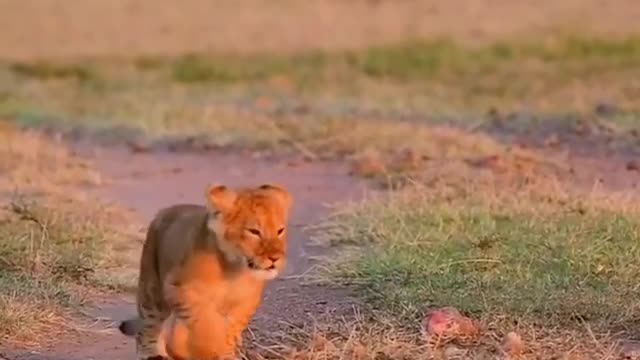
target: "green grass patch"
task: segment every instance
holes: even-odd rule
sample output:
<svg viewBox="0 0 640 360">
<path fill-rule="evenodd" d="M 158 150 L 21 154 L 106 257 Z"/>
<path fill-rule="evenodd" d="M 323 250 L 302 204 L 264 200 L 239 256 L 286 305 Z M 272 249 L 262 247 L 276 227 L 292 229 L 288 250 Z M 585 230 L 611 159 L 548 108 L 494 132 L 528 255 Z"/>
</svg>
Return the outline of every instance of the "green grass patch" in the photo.
<svg viewBox="0 0 640 360">
<path fill-rule="evenodd" d="M 438 190 L 419 187 L 407 190 L 396 200 L 366 204 L 354 211 L 340 215 L 330 238 L 334 241 L 359 245 L 359 255 L 354 255 L 338 266 L 335 275 L 359 285 L 367 297 L 379 306 L 400 317 L 413 320 L 429 306 L 453 306 L 486 319 L 506 319 L 522 324 L 581 327 L 584 320 L 599 330 L 613 330 L 636 324 L 640 311 L 637 294 L 640 275 L 640 223 L 637 211 L 619 205 L 603 206 L 595 202 L 554 197 L 548 194 L 537 196 L 517 191 L 502 199 L 489 194 L 489 188 L 457 197 L 445 192 L 436 196 L 428 195 Z"/>
<path fill-rule="evenodd" d="M 356 69 L 373 77 L 383 77 L 406 81 L 414 81 L 427 80 L 446 75 L 466 76 L 471 75 L 481 77 L 488 75 L 501 73 L 507 66 L 525 66 L 520 69 L 523 74 L 527 72 L 526 63 L 533 60 L 540 61 L 546 65 L 560 69 L 574 67 L 587 71 L 591 67 L 597 67 L 601 65 L 616 66 L 637 66 L 637 62 L 640 58 L 640 39 L 632 38 L 617 41 L 571 37 L 547 44 L 539 43 L 496 43 L 492 45 L 478 48 L 467 48 L 448 40 L 415 42 L 402 45 L 373 48 L 361 53 L 352 53 L 349 61 Z"/>
<path fill-rule="evenodd" d="M 177 82 L 186 83 L 216 82 L 221 83 L 253 82 L 267 79 L 279 75 L 290 75 L 295 77 L 299 80 L 306 75 L 312 74 L 319 78 L 326 64 L 325 57 L 319 53 L 312 53 L 289 58 L 285 57 L 269 56 L 236 58 L 230 57 L 210 57 L 194 55 L 189 55 L 176 59 L 171 63 L 172 79 Z"/>
<path fill-rule="evenodd" d="M 354 79 L 362 86 L 370 86 L 366 79 L 391 81 L 394 85 L 414 90 L 413 86 L 424 87 L 435 81 L 439 86 L 462 90 L 462 95 L 524 96 L 538 93 L 535 85 L 526 82 L 542 78 L 552 86 L 583 76 L 594 76 L 598 73 L 611 74 L 631 68 L 637 70 L 640 59 L 640 38 L 634 37 L 616 40 L 570 36 L 560 38 L 548 43 L 537 42 L 503 42 L 475 48 L 461 45 L 448 39 L 413 41 L 355 51 L 327 53 L 317 52 L 286 56 L 269 54 L 246 56 L 220 56 L 190 55 L 171 60 L 165 60 L 171 69 L 171 80 L 181 83 L 250 83 L 263 82 L 278 76 L 286 77 L 299 89 L 308 89 L 311 82 L 316 90 L 329 87 L 350 88 Z M 158 63 L 156 59 L 144 68 L 156 68 Z M 144 59 L 137 63 L 144 64 L 150 63 Z"/>
<path fill-rule="evenodd" d="M 264 80 L 274 76 L 285 75 L 295 80 L 310 74 L 318 81 L 348 81 L 352 75 L 389 79 L 405 82 L 416 83 L 455 76 L 483 76 L 500 74 L 516 66 L 523 74 L 529 71 L 527 62 L 540 61 L 539 67 L 545 66 L 558 70 L 586 71 L 606 66 L 616 68 L 626 66 L 636 67 L 640 58 L 640 38 L 631 37 L 624 39 L 611 40 L 599 38 L 585 38 L 570 36 L 546 43 L 526 42 L 502 42 L 476 48 L 464 46 L 448 39 L 416 41 L 355 51 L 327 53 L 318 52 L 286 56 L 269 54 L 246 56 L 221 56 L 189 55 L 172 60 L 166 58 L 172 69 L 172 77 L 175 81 L 188 83 L 197 82 L 248 82 Z M 141 59 L 138 63 L 145 69 L 156 68 L 162 60 Z M 331 79 L 324 76 L 329 71 Z"/>
</svg>

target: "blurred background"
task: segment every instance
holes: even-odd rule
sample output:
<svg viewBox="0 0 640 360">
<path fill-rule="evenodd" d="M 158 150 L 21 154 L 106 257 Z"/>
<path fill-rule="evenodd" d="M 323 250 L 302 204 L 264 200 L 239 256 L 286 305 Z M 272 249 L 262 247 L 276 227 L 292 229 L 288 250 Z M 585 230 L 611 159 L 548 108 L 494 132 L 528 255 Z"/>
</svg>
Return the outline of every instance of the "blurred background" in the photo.
<svg viewBox="0 0 640 360">
<path fill-rule="evenodd" d="M 263 148 L 295 141 L 308 143 L 307 147 L 321 153 L 334 149 L 326 143 L 338 132 L 335 117 L 381 118 L 469 124 L 481 120 L 486 114 L 531 113 L 560 114 L 616 110 L 617 123 L 632 124 L 640 96 L 640 8 L 634 0 L 505 1 L 501 0 L 305 1 L 160 1 L 2 0 L 0 10 L 0 114 L 29 126 L 54 123 L 86 128 L 119 128 L 117 138 L 139 139 L 141 132 L 156 138 L 177 135 L 197 136 L 209 146 L 241 145 Z M 305 128 L 291 123 L 291 117 L 323 119 Z M 257 120 L 257 115 L 270 117 L 268 122 Z"/>
</svg>

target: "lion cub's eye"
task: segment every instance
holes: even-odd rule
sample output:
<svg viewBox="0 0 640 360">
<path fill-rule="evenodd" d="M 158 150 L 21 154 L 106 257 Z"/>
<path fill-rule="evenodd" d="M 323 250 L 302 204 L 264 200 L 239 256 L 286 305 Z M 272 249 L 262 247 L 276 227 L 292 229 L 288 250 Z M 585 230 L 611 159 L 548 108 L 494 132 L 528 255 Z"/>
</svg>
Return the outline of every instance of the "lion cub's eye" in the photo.
<svg viewBox="0 0 640 360">
<path fill-rule="evenodd" d="M 283 228 L 285 227 L 281 228 L 277 231 L 278 236 L 282 235 L 285 229 Z"/>
<path fill-rule="evenodd" d="M 251 228 L 252 229 L 248 229 L 248 231 L 252 234 L 256 236 L 260 236 L 261 234 L 259 230 Z"/>
</svg>

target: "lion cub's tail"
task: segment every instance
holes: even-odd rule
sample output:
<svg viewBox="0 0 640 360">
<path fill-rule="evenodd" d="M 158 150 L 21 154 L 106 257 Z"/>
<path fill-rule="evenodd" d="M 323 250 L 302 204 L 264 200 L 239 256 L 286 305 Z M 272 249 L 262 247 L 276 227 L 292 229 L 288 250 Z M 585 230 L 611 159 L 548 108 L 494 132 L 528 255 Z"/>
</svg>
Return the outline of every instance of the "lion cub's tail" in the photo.
<svg viewBox="0 0 640 360">
<path fill-rule="evenodd" d="M 126 335 L 127 336 L 136 336 L 139 331 L 141 330 L 142 326 L 142 320 L 139 318 L 133 318 L 121 322 L 118 328 L 122 334 Z"/>
</svg>

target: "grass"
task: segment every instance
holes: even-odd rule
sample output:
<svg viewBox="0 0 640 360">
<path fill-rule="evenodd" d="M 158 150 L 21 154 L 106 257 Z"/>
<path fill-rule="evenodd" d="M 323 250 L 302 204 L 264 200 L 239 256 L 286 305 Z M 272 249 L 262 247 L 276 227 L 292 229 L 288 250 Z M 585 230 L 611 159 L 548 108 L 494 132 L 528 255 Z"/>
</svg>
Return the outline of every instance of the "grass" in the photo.
<svg viewBox="0 0 640 360">
<path fill-rule="evenodd" d="M 60 214 L 56 210 L 14 204 L 10 210 L 11 214 L 4 218 L 0 230 L 2 241 L 0 245 L 0 260 L 3 264 L 0 279 L 3 285 L 0 294 L 2 304 L 0 317 L 3 321 L 2 336 L 11 340 L 34 340 L 43 330 L 52 331 L 57 326 L 64 330 L 68 329 L 63 318 L 66 310 L 79 306 L 83 302 L 80 290 L 73 285 L 87 284 L 99 257 L 99 252 L 104 245 L 104 240 L 100 230 L 86 225 L 80 226 L 70 218 L 60 219 Z"/>
<path fill-rule="evenodd" d="M 302 328 L 293 328 L 286 334 L 281 334 L 286 338 L 269 347 L 267 352 L 264 347 L 258 353 L 245 349 L 245 356 L 250 359 L 264 359 L 266 354 L 268 359 L 307 360 L 332 359 L 407 359 L 424 358 L 425 354 L 424 347 L 419 346 L 415 334 L 408 333 L 381 318 L 379 323 L 375 325 L 362 318 L 357 318 L 349 321 L 330 321 L 330 326 L 317 324 L 310 329 Z M 248 346 L 259 344 L 259 340 L 252 339 Z"/>
<path fill-rule="evenodd" d="M 278 76 L 286 76 L 299 85 L 304 77 L 311 77 L 314 81 L 323 82 L 335 81 L 339 84 L 355 77 L 367 77 L 378 80 L 389 80 L 414 84 L 473 76 L 482 80 L 487 76 L 508 75 L 504 70 L 511 70 L 515 66 L 526 76 L 536 75 L 527 72 L 546 69 L 564 77 L 559 81 L 566 81 L 566 77 L 599 70 L 620 70 L 626 68 L 635 68 L 640 55 L 640 39 L 634 37 L 618 40 L 609 40 L 598 38 L 585 38 L 570 36 L 550 43 L 534 42 L 495 43 L 487 46 L 473 47 L 464 46 L 448 39 L 426 41 L 414 41 L 400 44 L 339 53 L 312 52 L 307 54 L 286 56 L 270 55 L 237 57 L 231 56 L 212 57 L 193 55 L 181 57 L 168 63 L 173 81 L 181 82 L 254 82 Z"/>
<path fill-rule="evenodd" d="M 193 104 L 177 110 L 162 108 L 171 112 L 163 123 L 163 129 L 149 129 L 144 132 L 154 143 L 163 144 L 178 142 L 181 137 L 204 146 L 226 146 L 301 154 L 313 160 L 318 159 L 351 156 L 367 158 L 370 154 L 381 154 L 379 161 L 386 164 L 403 155 L 405 150 L 411 149 L 417 158 L 414 165 L 411 158 L 397 164 L 410 170 L 425 158 L 449 158 L 456 159 L 471 158 L 505 152 L 505 146 L 487 136 L 480 134 L 470 134 L 462 130 L 446 126 L 433 127 L 418 123 L 344 117 L 310 118 L 286 117 L 277 119 L 270 116 L 223 108 L 214 108 Z M 29 127 L 53 124 L 62 125 L 64 121 L 58 122 L 37 116 L 24 116 L 16 119 Z M 110 136 L 118 140 L 133 141 L 141 137 L 138 131 L 125 129 L 121 132 L 113 132 Z M 391 173 L 403 169 L 388 168 Z M 136 111 L 144 111 L 140 106 Z"/>
<path fill-rule="evenodd" d="M 640 255 L 640 226 L 637 205 L 610 194 L 588 196 L 541 181 L 528 185 L 498 184 L 493 180 L 479 181 L 478 174 L 463 181 L 450 176 L 428 186 L 414 185 L 379 201 L 374 200 L 338 214 L 323 239 L 336 245 L 357 246 L 358 252 L 351 251 L 333 266 L 332 276 L 355 285 L 375 307 L 403 321 L 408 328 L 416 329 L 420 317 L 431 307 L 454 306 L 484 323 L 488 339 L 515 329 L 531 342 L 531 354 L 541 356 L 578 346 L 584 350 L 602 350 L 620 338 L 634 338 L 640 335 L 636 330 L 640 311 L 637 295 L 640 270 L 637 259 Z"/>
<path fill-rule="evenodd" d="M 0 273 L 0 304 L 0 318 L 3 324 L 0 336 L 12 342 L 27 343 L 47 339 L 42 335 L 75 329 L 74 320 L 81 318 L 76 311 L 80 305 L 90 302 L 89 289 L 96 288 L 104 290 L 117 289 L 122 285 L 114 280 L 124 275 L 119 274 L 121 262 L 117 257 L 114 245 L 121 242 L 123 235 L 93 213 L 84 205 L 77 203 L 64 205 L 42 204 L 48 200 L 42 199 L 26 202 L 20 200 L 13 202 L 4 209 L 0 233 L 0 262 L 2 266 Z M 83 206 L 83 211 L 79 211 L 75 206 Z"/>
<path fill-rule="evenodd" d="M 80 318 L 77 308 L 91 300 L 90 293 L 122 289 L 131 283 L 135 269 L 126 270 L 133 252 L 125 218 L 128 214 L 121 210 L 103 205 L 83 192 L 82 188 L 101 184 L 102 179 L 90 166 L 61 146 L 32 133 L 23 133 L 10 128 L 3 128 L 0 132 L 3 145 L 0 149 L 0 163 L 2 167 L 0 183 L 7 192 L 0 194 L 4 204 L 0 212 L 0 321 L 3 325 L 0 331 L 0 336 L 9 343 L 27 345 L 45 341 L 58 332 L 78 329 L 75 320 Z"/>
<path fill-rule="evenodd" d="M 298 55 L 293 57 L 265 56 L 252 56 L 244 58 L 224 57 L 219 58 L 194 55 L 183 56 L 173 61 L 169 64 L 172 80 L 183 83 L 195 83 L 202 82 L 225 83 L 252 82 L 268 79 L 279 75 L 289 75 L 296 78 L 296 82 L 300 84 L 305 76 L 316 77 L 318 80 L 327 64 L 326 57 L 321 53 L 311 53 L 304 55 Z"/>
<path fill-rule="evenodd" d="M 11 65 L 11 70 L 17 74 L 29 78 L 33 78 L 42 80 L 59 79 L 64 79 L 68 78 L 75 79 L 79 81 L 88 81 L 95 78 L 95 76 L 90 69 L 82 65 L 55 64 L 43 62 L 29 64 L 25 63 L 16 63 Z"/>
<path fill-rule="evenodd" d="M 3 289 L 0 293 L 0 319 L 3 325 L 0 335 L 6 343 L 32 344 L 43 338 L 43 333 L 53 334 L 70 329 L 67 309 L 77 306 L 82 302 L 78 293 L 68 290 L 64 284 L 58 282 L 52 283 L 47 279 L 37 279 L 17 273 L 8 273 L 4 271 L 0 275 L 0 283 Z"/>
<path fill-rule="evenodd" d="M 100 59 L 60 62 L 8 63 L 0 67 L 0 114 L 34 125 L 53 121 L 98 128 L 127 127 L 159 137 L 174 135 L 203 136 L 216 145 L 237 145 L 261 148 L 279 146 L 282 139 L 292 137 L 317 123 L 321 133 L 331 127 L 334 119 L 359 118 L 367 121 L 371 114 L 393 120 L 400 114 L 410 114 L 429 123 L 442 118 L 457 119 L 462 122 L 495 107 L 502 113 L 528 106 L 537 111 L 563 112 L 571 111 L 588 112 L 602 102 L 613 104 L 622 112 L 633 113 L 638 107 L 634 79 L 640 70 L 640 39 L 632 36 L 622 39 L 611 39 L 568 36 L 556 37 L 554 41 L 504 42 L 472 47 L 449 40 L 417 41 L 352 51 L 324 52 L 317 51 L 295 55 L 187 55 L 174 58 L 150 57 L 133 60 Z M 273 130 L 273 123 L 283 128 L 296 127 L 291 134 Z M 341 133 L 325 133 L 325 138 L 340 137 Z M 298 118 L 310 118 L 311 122 L 301 122 Z"/>
</svg>

